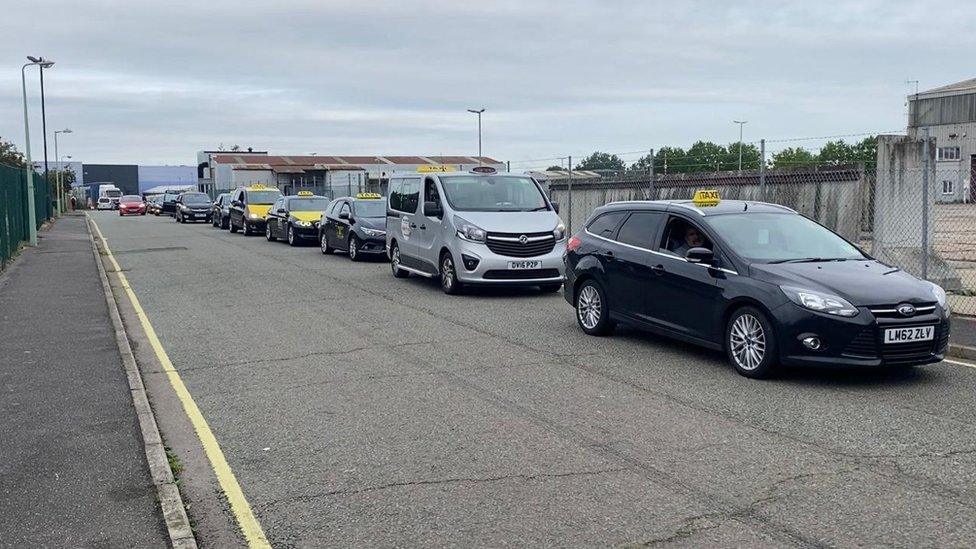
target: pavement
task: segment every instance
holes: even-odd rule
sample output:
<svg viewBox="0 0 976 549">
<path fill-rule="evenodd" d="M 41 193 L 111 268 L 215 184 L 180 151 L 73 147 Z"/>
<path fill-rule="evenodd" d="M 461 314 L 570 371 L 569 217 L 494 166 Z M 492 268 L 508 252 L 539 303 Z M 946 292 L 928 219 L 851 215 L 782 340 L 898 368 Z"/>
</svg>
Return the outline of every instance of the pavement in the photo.
<svg viewBox="0 0 976 549">
<path fill-rule="evenodd" d="M 969 347 L 976 348 L 976 317 L 969 317 L 957 316 L 952 319 L 951 339 L 951 343 L 955 345 L 961 345 Z"/>
<path fill-rule="evenodd" d="M 268 540 L 275 546 L 428 546 L 625 545 L 791 547 L 852 546 L 976 547 L 976 368 L 949 362 L 897 371 L 792 370 L 769 382 L 736 376 L 721 355 L 626 328 L 607 338 L 583 336 L 563 296 L 528 290 L 486 290 L 446 297 L 432 281 L 393 278 L 388 265 L 379 261 L 354 263 L 341 256 L 323 256 L 316 247 L 297 248 L 199 225 L 180 225 L 165 217 L 129 217 L 97 213 L 95 218 L 168 355 L 208 423 Z M 191 432 L 167 427 L 182 408 L 165 405 L 165 371 L 142 369 L 163 435 L 187 465 L 182 484 L 203 541 L 220 517 L 196 515 L 201 507 L 213 508 L 213 481 L 196 479 L 207 460 L 194 453 Z"/>
<path fill-rule="evenodd" d="M 83 216 L 67 215 L 41 234 L 38 248 L 25 250 L 0 279 L 0 494 L 0 547 L 166 547 L 169 543 L 146 460 L 141 435 Z"/>
</svg>

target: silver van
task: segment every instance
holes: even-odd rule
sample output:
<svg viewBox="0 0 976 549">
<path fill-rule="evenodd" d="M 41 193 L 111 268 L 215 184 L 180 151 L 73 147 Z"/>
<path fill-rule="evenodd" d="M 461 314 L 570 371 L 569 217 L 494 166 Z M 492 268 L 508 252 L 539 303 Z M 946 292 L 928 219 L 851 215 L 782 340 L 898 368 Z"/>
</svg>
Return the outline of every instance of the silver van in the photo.
<svg viewBox="0 0 976 549">
<path fill-rule="evenodd" d="M 539 286 L 543 291 L 552 292 L 559 290 L 564 279 L 563 249 L 567 230 L 558 215 L 558 207 L 550 201 L 538 183 L 527 175 L 499 174 L 488 168 L 476 168 L 474 172 L 395 174 L 390 179 L 386 230 L 386 246 L 394 276 L 401 278 L 414 274 L 426 277 L 439 277 L 442 289 L 449 294 L 458 293 L 466 285 L 510 285 Z"/>
</svg>

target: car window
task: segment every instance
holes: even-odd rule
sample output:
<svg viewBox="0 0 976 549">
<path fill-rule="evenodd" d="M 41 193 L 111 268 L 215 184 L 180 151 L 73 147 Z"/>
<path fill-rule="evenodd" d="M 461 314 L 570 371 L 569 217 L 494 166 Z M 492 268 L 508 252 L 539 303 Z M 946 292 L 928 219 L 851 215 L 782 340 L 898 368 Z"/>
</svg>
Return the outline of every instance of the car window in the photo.
<svg viewBox="0 0 976 549">
<path fill-rule="evenodd" d="M 343 202 L 343 203 L 339 211 L 339 215 L 341 215 L 344 213 L 350 213 L 350 208 L 348 202 Z"/>
<path fill-rule="evenodd" d="M 391 178 L 389 186 L 389 207 L 394 210 L 401 210 L 401 197 L 400 193 L 403 179 L 399 178 Z"/>
<path fill-rule="evenodd" d="M 424 202 L 433 202 L 438 205 L 440 205 L 440 197 L 435 181 L 431 178 L 427 178 L 424 183 Z"/>
<path fill-rule="evenodd" d="M 662 216 L 661 212 L 639 211 L 631 214 L 618 229 L 616 240 L 622 243 L 641 248 L 650 250 L 654 249 L 654 240 L 659 222 Z"/>
<path fill-rule="evenodd" d="M 680 257 L 685 257 L 687 253 L 691 248 L 700 247 L 709 249 L 713 249 L 713 245 L 701 229 L 688 221 L 679 217 L 672 216 L 669 221 L 663 234 L 660 246 L 661 251 L 669 252 Z"/>
<path fill-rule="evenodd" d="M 615 229 L 623 218 L 627 215 L 628 211 L 617 211 L 602 214 L 595 218 L 587 227 L 587 231 L 592 234 L 606 238 L 611 238 Z"/>
</svg>

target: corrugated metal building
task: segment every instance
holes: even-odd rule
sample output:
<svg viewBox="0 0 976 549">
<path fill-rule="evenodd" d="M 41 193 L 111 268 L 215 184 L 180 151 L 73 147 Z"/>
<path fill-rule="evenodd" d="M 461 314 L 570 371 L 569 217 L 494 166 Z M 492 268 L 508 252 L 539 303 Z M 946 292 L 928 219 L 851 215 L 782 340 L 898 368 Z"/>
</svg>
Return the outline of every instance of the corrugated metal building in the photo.
<svg viewBox="0 0 976 549">
<path fill-rule="evenodd" d="M 922 138 L 927 127 L 930 136 L 936 139 L 936 195 L 940 202 L 976 202 L 976 116 L 976 78 L 932 89 L 909 96 L 909 112 L 908 135 L 915 138 Z"/>
</svg>

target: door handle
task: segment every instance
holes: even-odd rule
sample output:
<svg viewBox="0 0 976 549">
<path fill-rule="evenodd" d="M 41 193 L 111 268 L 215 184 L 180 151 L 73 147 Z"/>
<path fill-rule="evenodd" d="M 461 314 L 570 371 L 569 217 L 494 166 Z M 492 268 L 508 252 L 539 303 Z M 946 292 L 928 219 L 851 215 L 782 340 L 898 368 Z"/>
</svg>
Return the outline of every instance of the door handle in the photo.
<svg viewBox="0 0 976 549">
<path fill-rule="evenodd" d="M 417 225 L 415 223 L 411 223 L 410 226 L 410 228 L 417 228 Z"/>
<path fill-rule="evenodd" d="M 655 274 L 659 276 L 663 275 L 666 271 L 662 264 L 658 264 L 652 268 L 652 270 Z"/>
<path fill-rule="evenodd" d="M 426 230 L 426 225 L 424 224 L 419 227 L 422 230 Z"/>
<path fill-rule="evenodd" d="M 604 255 L 607 259 L 612 260 L 615 258 L 614 252 L 611 250 L 605 250 Z"/>
</svg>

